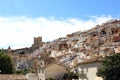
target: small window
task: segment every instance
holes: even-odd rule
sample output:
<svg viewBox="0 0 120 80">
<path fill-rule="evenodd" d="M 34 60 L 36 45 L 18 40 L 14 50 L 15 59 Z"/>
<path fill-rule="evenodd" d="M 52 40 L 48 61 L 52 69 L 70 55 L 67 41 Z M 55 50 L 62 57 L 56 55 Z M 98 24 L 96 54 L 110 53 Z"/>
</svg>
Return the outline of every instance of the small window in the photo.
<svg viewBox="0 0 120 80">
<path fill-rule="evenodd" d="M 103 31 L 101 31 L 101 35 L 106 35 L 106 33 L 103 29 Z"/>
</svg>

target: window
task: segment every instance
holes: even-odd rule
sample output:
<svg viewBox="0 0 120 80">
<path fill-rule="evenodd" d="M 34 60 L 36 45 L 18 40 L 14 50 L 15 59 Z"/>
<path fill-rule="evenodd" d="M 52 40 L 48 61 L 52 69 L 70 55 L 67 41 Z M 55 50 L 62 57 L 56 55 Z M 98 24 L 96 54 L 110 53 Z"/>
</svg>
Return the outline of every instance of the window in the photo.
<svg viewBox="0 0 120 80">
<path fill-rule="evenodd" d="M 44 69 L 45 68 L 41 67 L 40 66 L 39 73 L 44 73 Z"/>
</svg>

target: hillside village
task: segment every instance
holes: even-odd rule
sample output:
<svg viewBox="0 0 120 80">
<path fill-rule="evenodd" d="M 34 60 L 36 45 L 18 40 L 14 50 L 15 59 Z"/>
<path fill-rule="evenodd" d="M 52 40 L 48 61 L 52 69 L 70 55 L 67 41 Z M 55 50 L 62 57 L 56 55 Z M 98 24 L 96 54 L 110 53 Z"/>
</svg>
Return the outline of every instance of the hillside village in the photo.
<svg viewBox="0 0 120 80">
<path fill-rule="evenodd" d="M 66 37 L 62 37 L 54 40 L 50 42 L 42 42 L 42 37 L 38 37 L 34 38 L 34 42 L 32 46 L 28 48 L 27 47 L 25 48 L 13 50 L 9 47 L 7 47 L 9 48 L 3 51 L 7 52 L 10 56 L 11 55 L 14 61 L 14 67 L 16 70 L 21 69 L 30 69 L 34 67 L 38 68 L 36 69 L 40 68 L 40 70 L 44 71 L 45 68 L 46 72 L 44 74 L 38 75 L 42 78 L 39 80 L 44 80 L 50 77 L 57 79 L 61 77 L 65 72 L 70 71 L 76 72 L 80 72 L 81 65 L 85 67 L 90 63 L 94 65 L 100 66 L 99 62 L 100 62 L 101 59 L 114 53 L 120 53 L 120 20 L 112 19 L 114 20 L 110 20 L 105 23 L 98 25 L 94 26 L 92 29 L 84 31 L 80 31 L 69 34 L 66 35 Z M 62 73 L 62 75 L 58 76 L 54 75 L 59 72 L 54 70 L 56 67 L 57 65 L 58 69 L 60 67 L 60 71 L 61 73 L 58 74 L 60 74 Z M 85 79 L 85 77 L 79 80 L 93 80 L 95 78 L 94 74 L 92 79 L 89 75 L 88 75 L 87 78 L 88 79 Z M 50 74 L 49 71 L 50 68 L 52 70 Z M 62 71 L 63 69 L 63 67 L 67 70 Z M 86 71 L 86 74 L 89 74 L 87 73 Z M 53 75 L 55 76 L 53 77 L 52 77 Z M 90 77 L 91 79 L 88 78 Z M 80 69 L 79 67 L 80 65 Z"/>
</svg>

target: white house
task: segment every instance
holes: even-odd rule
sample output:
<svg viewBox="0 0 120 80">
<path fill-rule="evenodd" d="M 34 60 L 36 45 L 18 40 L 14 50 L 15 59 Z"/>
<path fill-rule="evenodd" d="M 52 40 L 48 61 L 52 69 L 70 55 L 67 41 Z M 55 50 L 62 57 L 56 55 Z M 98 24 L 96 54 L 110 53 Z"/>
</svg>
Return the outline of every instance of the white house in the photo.
<svg viewBox="0 0 120 80">
<path fill-rule="evenodd" d="M 76 66 L 74 67 L 73 71 L 77 72 L 79 75 L 79 80 L 97 80 L 98 76 L 96 74 L 98 70 L 102 65 L 101 66 L 100 60 L 99 60 L 95 58 L 96 59 L 91 59 L 80 63 Z"/>
</svg>

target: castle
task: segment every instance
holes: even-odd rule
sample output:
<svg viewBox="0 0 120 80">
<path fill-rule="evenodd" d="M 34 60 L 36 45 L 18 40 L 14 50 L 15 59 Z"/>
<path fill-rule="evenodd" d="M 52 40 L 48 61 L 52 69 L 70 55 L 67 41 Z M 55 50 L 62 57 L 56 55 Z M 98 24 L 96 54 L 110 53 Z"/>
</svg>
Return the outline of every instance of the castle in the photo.
<svg viewBox="0 0 120 80">
<path fill-rule="evenodd" d="M 33 67 L 33 65 L 31 62 L 32 55 L 31 57 L 32 54 L 35 50 L 40 48 L 40 46 L 41 48 L 43 44 L 42 39 L 42 37 L 34 37 L 34 42 L 31 47 L 27 48 L 28 47 L 18 49 L 12 50 L 10 46 L 9 45 L 8 49 L 4 50 L 4 52 L 9 54 L 9 56 L 10 54 L 14 62 L 14 68 L 16 69 L 20 69 L 24 68 L 25 69 L 29 69 L 32 64 Z"/>
<path fill-rule="evenodd" d="M 26 54 L 27 53 L 31 53 L 37 49 L 39 49 L 39 47 L 42 47 L 43 43 L 42 41 L 42 37 L 34 37 L 34 41 L 32 42 L 34 42 L 31 47 L 28 48 L 28 47 L 18 49 L 12 50 L 10 46 L 9 46 L 7 50 L 4 50 L 8 53 L 14 53 L 12 54 L 22 53 Z"/>
<path fill-rule="evenodd" d="M 34 37 L 34 44 L 32 45 L 32 49 L 39 49 L 37 48 L 42 47 L 43 43 L 42 41 L 42 37 Z"/>
</svg>

